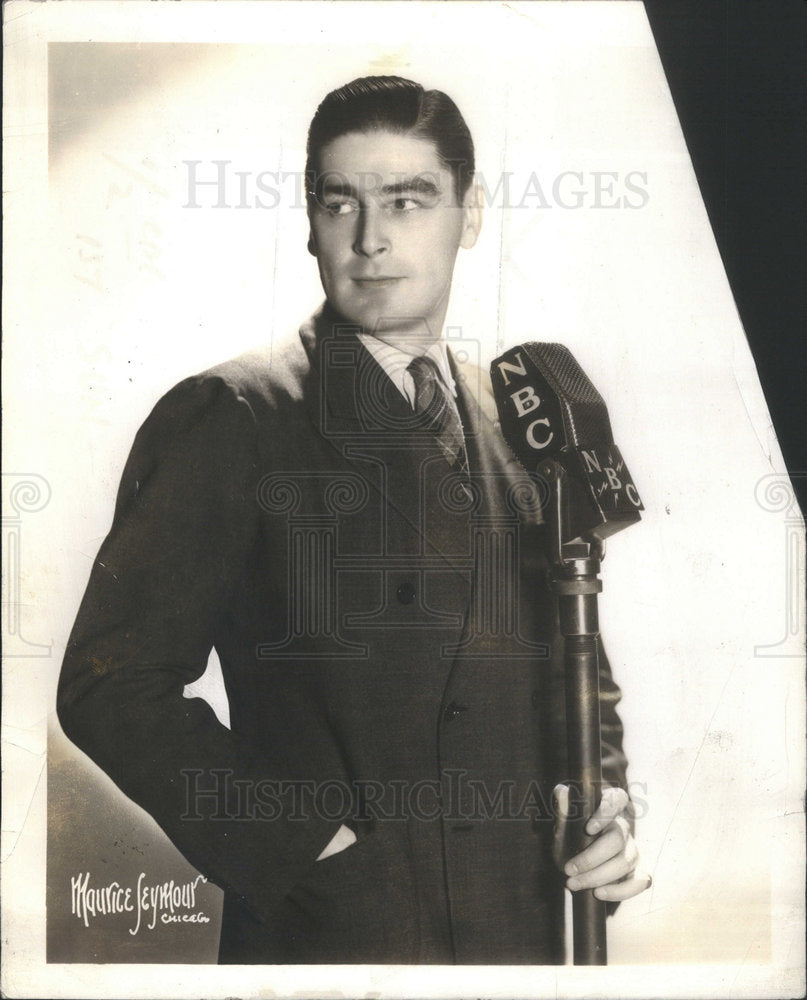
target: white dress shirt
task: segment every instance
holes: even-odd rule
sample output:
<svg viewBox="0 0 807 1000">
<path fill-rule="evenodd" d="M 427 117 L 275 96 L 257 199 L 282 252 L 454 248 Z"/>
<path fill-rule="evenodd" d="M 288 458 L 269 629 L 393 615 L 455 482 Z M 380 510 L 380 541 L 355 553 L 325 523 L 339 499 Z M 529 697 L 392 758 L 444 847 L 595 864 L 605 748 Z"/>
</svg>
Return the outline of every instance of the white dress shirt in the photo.
<svg viewBox="0 0 807 1000">
<path fill-rule="evenodd" d="M 387 344 L 367 333 L 359 333 L 358 338 L 371 354 L 414 410 L 415 402 L 415 383 L 407 368 L 413 359 L 414 355 Z M 423 354 L 434 361 L 442 380 L 455 398 L 457 394 L 456 388 L 449 365 L 445 343 L 441 340 L 431 344 Z"/>
</svg>

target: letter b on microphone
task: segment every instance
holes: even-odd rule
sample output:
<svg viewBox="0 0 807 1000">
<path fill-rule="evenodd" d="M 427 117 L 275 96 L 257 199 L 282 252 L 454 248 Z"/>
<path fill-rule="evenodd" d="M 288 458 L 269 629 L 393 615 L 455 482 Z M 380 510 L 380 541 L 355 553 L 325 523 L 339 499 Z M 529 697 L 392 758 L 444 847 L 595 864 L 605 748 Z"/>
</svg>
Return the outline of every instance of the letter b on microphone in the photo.
<svg viewBox="0 0 807 1000">
<path fill-rule="evenodd" d="M 613 438 L 605 403 L 569 351 L 561 344 L 526 343 L 507 352 L 492 363 L 491 374 L 503 435 L 515 455 L 528 472 L 536 472 L 546 459 L 553 459 L 563 467 L 569 479 L 565 521 L 570 533 L 568 540 L 586 536 L 604 538 L 638 520 L 643 507 L 637 490 Z"/>
</svg>

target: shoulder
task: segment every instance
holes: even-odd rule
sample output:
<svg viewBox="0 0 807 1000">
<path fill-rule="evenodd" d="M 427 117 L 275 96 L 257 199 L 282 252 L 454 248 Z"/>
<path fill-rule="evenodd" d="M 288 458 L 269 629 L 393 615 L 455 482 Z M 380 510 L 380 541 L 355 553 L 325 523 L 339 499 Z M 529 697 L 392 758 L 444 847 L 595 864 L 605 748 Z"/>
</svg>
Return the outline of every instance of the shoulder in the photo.
<svg viewBox="0 0 807 1000">
<path fill-rule="evenodd" d="M 237 441 L 242 448 L 245 439 L 254 439 L 255 434 L 275 423 L 280 415 L 287 417 L 290 411 L 304 403 L 309 390 L 310 368 L 306 354 L 298 340 L 250 351 L 183 379 L 160 398 L 138 432 L 134 448 L 157 456 L 167 448 L 190 446 L 197 441 L 212 453 L 226 452 Z"/>
<path fill-rule="evenodd" d="M 298 341 L 290 340 L 281 344 L 252 350 L 183 379 L 162 397 L 155 408 L 155 412 L 178 416 L 184 412 L 196 413 L 201 409 L 212 407 L 226 410 L 240 407 L 251 411 L 256 418 L 265 410 L 272 410 L 302 402 L 309 387 L 310 366 L 306 355 Z"/>
<path fill-rule="evenodd" d="M 187 379 L 179 385 L 188 390 L 229 393 L 255 407 L 267 406 L 275 407 L 288 403 L 300 402 L 308 390 L 310 370 L 309 360 L 298 339 L 291 339 L 281 343 L 250 351 L 212 367 Z"/>
</svg>

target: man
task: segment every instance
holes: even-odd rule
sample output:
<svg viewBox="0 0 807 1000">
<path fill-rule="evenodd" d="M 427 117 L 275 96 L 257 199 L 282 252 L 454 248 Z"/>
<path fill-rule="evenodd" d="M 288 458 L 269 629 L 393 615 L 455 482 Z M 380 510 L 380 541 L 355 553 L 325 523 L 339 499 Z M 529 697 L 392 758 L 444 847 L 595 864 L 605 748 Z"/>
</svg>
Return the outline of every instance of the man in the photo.
<svg viewBox="0 0 807 1000">
<path fill-rule="evenodd" d="M 546 585 L 541 519 L 535 489 L 510 456 L 493 423 L 492 402 L 477 373 L 463 370 L 441 341 L 456 253 L 475 244 L 481 221 L 473 187 L 474 145 L 458 109 L 447 96 L 397 77 L 359 79 L 327 96 L 312 121 L 308 142 L 309 250 L 316 257 L 327 302 L 287 351 L 241 357 L 179 384 L 161 400 L 138 434 L 122 479 L 112 530 L 101 548 L 65 657 L 57 704 L 63 728 L 134 800 L 151 813 L 190 862 L 225 890 L 220 956 L 222 962 L 562 963 L 563 959 L 562 827 L 554 825 L 550 795 L 565 769 L 562 661 L 554 601 Z M 597 887 L 599 897 L 617 902 L 643 890 L 629 825 L 616 686 L 603 659 L 602 700 L 604 771 L 612 785 L 588 827 L 595 843 L 565 864 L 570 889 Z M 202 699 L 183 697 L 184 686 L 201 676 L 213 646 L 219 654 L 231 712 L 229 730 Z"/>
</svg>

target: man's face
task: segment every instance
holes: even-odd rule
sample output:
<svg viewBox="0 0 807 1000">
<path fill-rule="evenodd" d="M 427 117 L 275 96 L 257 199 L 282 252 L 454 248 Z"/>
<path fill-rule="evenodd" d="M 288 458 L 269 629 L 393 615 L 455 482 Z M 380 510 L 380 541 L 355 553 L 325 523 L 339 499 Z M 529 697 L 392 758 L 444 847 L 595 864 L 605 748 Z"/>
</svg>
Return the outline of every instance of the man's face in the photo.
<svg viewBox="0 0 807 1000">
<path fill-rule="evenodd" d="M 442 165 L 431 141 L 387 131 L 347 133 L 330 142 L 320 151 L 318 197 L 310 209 L 311 251 L 317 258 L 321 280 L 328 300 L 341 315 L 389 343 L 406 347 L 406 342 L 435 340 L 441 336 L 457 249 L 474 245 L 479 227 L 479 215 L 469 195 L 464 204 L 458 203 L 451 172 Z"/>
</svg>

